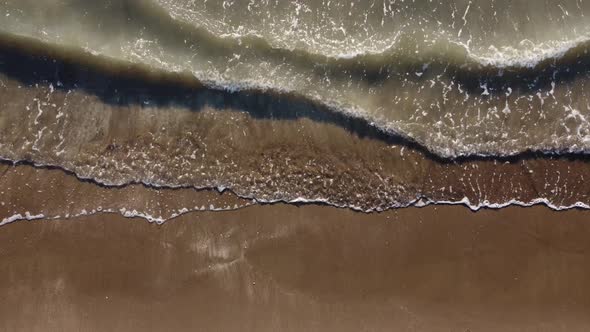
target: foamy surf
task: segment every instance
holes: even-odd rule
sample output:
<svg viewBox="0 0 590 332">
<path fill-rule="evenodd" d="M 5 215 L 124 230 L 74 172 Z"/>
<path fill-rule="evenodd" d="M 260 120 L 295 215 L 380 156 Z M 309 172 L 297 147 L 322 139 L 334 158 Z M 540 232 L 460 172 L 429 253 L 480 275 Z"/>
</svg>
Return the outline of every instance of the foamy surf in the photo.
<svg viewBox="0 0 590 332">
<path fill-rule="evenodd" d="M 3 5 L 7 15 L 0 26 L 4 34 L 37 39 L 49 47 L 85 51 L 108 62 L 122 61 L 169 73 L 190 73 L 208 87 L 234 92 L 262 91 L 271 94 L 288 94 L 322 104 L 332 111 L 364 119 L 387 133 L 411 140 L 442 157 L 512 155 L 527 151 L 540 151 L 562 153 L 587 153 L 589 138 L 587 96 L 578 87 L 583 85 L 587 69 L 588 31 L 584 18 L 585 7 L 574 1 L 563 1 L 557 6 L 540 10 L 529 8 L 526 15 L 507 13 L 505 18 L 496 10 L 525 4 L 499 1 L 483 2 L 408 5 L 385 3 L 381 6 L 370 6 L 364 3 L 301 4 L 289 1 L 273 4 L 254 1 L 246 6 L 234 3 L 197 3 L 181 0 L 163 1 L 131 1 L 107 6 L 100 4 L 70 6 L 66 3 L 55 6 L 36 2 L 8 3 Z M 486 10 L 491 5 L 497 13 L 482 23 L 472 18 L 476 10 Z M 51 10 L 55 15 L 43 20 L 43 29 L 38 29 L 38 11 Z M 349 9 L 350 14 L 346 19 L 335 14 L 333 6 Z M 529 28 L 514 31 L 512 26 L 499 25 L 502 21 L 516 22 Z M 284 15 L 298 26 L 285 26 L 273 13 Z M 421 16 L 424 9 L 437 13 L 434 18 Z M 535 28 L 545 36 L 525 32 Z M 75 17 L 92 15 L 86 22 Z M 490 31 L 481 28 L 487 24 L 491 26 Z"/>
<path fill-rule="evenodd" d="M 561 1 L 530 9 L 526 1 L 372 2 L 313 2 L 197 2 L 178 0 L 141 1 L 129 0 L 121 2 L 5 2 L 0 7 L 0 91 L 4 103 L 0 111 L 0 155 L 4 160 L 69 171 L 79 182 L 90 182 L 104 203 L 83 202 L 70 214 L 110 212 L 160 223 L 190 212 L 239 208 L 253 204 L 323 204 L 365 212 L 431 204 L 462 204 L 473 210 L 542 204 L 556 210 L 588 207 L 589 194 L 584 186 L 590 149 L 590 82 L 589 31 L 585 19 L 590 7 L 577 1 Z M 159 192 L 210 193 L 198 203 L 157 205 Z M 23 211 L 38 211 L 27 206 L 6 208 L 6 221 L 27 218 Z M 235 204 L 209 204 L 214 192 L 235 196 Z M 101 190 L 121 191 L 132 205 L 106 199 Z M 43 216 L 65 216 L 47 205 Z M 130 192 L 149 191 L 150 200 Z M 493 16 L 478 15 L 493 8 Z"/>
</svg>

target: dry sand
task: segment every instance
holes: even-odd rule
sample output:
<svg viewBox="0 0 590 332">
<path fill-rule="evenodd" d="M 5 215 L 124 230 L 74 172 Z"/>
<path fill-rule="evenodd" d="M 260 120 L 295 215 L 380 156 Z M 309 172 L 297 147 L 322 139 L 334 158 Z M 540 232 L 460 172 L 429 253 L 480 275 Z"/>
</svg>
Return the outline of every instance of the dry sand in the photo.
<svg viewBox="0 0 590 332">
<path fill-rule="evenodd" d="M 463 207 L 445 206 L 407 209 L 367 215 L 330 207 L 276 205 L 250 207 L 236 211 L 191 213 L 159 226 L 137 219 L 127 219 L 111 213 L 67 220 L 18 222 L 0 228 L 0 262 L 2 305 L 0 312 L 0 330 L 8 331 L 587 331 L 590 327 L 590 224 L 588 211 L 553 212 L 543 207 L 507 209 L 474 213 Z"/>
</svg>

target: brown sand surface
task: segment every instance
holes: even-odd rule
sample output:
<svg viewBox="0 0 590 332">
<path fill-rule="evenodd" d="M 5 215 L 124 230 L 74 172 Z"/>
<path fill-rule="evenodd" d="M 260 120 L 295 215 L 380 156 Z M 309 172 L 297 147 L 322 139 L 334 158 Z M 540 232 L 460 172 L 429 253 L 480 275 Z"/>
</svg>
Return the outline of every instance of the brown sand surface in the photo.
<svg viewBox="0 0 590 332">
<path fill-rule="evenodd" d="M 66 220 L 18 222 L 0 228 L 0 263 L 2 306 L 0 313 L 0 330 L 9 331 L 588 331 L 590 327 L 590 214 L 586 211 L 553 212 L 543 207 L 488 210 L 474 213 L 463 207 L 445 206 L 403 209 L 380 214 L 362 214 L 330 207 L 275 205 L 250 207 L 235 211 L 191 213 L 158 226 L 139 219 L 127 219 L 114 214 L 103 214 Z"/>
</svg>

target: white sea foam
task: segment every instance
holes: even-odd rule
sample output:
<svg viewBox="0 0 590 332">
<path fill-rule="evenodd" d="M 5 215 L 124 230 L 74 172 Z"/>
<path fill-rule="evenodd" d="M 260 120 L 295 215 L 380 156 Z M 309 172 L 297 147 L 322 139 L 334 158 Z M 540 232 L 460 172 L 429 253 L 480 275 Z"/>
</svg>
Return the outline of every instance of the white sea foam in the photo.
<svg viewBox="0 0 590 332">
<path fill-rule="evenodd" d="M 519 200 L 511 199 L 505 202 L 497 203 L 487 201 L 477 204 L 472 203 L 466 196 L 462 199 L 457 201 L 447 201 L 445 200 L 435 201 L 423 198 L 416 201 L 412 206 L 423 207 L 430 205 L 462 205 L 474 211 L 478 211 L 482 209 L 503 209 L 511 206 L 528 207 L 542 205 L 556 211 L 563 211 L 575 209 L 590 209 L 590 204 L 582 202 L 578 202 L 568 205 L 559 205 L 546 198 L 537 198 L 527 202 L 524 202 Z"/>
<path fill-rule="evenodd" d="M 575 209 L 590 209 L 590 205 L 583 202 L 577 202 L 570 205 L 558 205 L 545 198 L 539 198 L 526 202 L 512 199 L 506 202 L 497 203 L 489 202 L 485 202 L 477 204 L 472 203 L 467 197 L 457 201 L 447 201 L 445 200 L 435 201 L 422 197 L 408 203 L 402 203 L 391 206 L 387 208 L 371 209 L 364 209 L 358 206 L 338 204 L 331 203 L 329 199 L 316 198 L 312 199 L 301 197 L 290 200 L 254 200 L 259 204 L 296 204 L 315 205 L 320 204 L 340 208 L 350 209 L 359 212 L 365 213 L 384 212 L 388 210 L 413 207 L 422 208 L 433 205 L 459 205 L 464 206 L 475 212 L 484 209 L 503 209 L 512 206 L 529 207 L 542 205 L 556 211 L 563 211 Z M 83 210 L 75 214 L 68 214 L 63 217 L 59 215 L 53 216 L 46 216 L 42 214 L 33 215 L 28 212 L 21 214 L 17 214 L 4 218 L 0 223 L 0 227 L 14 222 L 26 220 L 30 221 L 43 219 L 47 220 L 68 219 L 72 219 L 85 216 L 90 216 L 98 214 L 118 214 L 126 218 L 138 218 L 143 219 L 151 223 L 161 224 L 187 214 L 196 213 L 205 211 L 198 208 L 191 209 L 184 208 L 166 217 L 160 216 L 154 216 L 136 209 L 128 210 L 123 208 L 119 210 L 108 209 L 87 211 Z M 224 208 L 210 208 L 206 211 L 216 212 L 232 211 L 248 207 L 255 204 L 248 204 L 240 207 Z"/>
<path fill-rule="evenodd" d="M 45 215 L 41 214 L 32 214 L 28 211 L 23 214 L 18 213 L 11 216 L 6 217 L 0 221 L 0 226 L 3 226 L 17 221 L 24 220 L 30 221 L 34 220 L 43 219 L 45 218 Z"/>
<path fill-rule="evenodd" d="M 492 66 L 498 68 L 518 67 L 523 68 L 533 68 L 543 62 L 550 60 L 558 60 L 572 50 L 590 43 L 590 35 L 583 35 L 570 40 L 559 40 L 536 43 L 526 40 L 521 41 L 519 47 L 508 46 L 496 47 L 492 45 L 484 52 L 474 52 L 466 43 L 450 41 L 464 48 L 470 58 L 484 66 Z"/>
</svg>

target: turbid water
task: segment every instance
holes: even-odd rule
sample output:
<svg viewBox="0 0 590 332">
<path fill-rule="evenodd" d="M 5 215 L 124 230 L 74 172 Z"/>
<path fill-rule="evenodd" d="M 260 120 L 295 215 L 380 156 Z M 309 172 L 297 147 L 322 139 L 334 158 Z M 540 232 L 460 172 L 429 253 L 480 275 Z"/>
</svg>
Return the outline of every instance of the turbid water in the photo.
<svg viewBox="0 0 590 332">
<path fill-rule="evenodd" d="M 271 1 L 267 0 L 233 1 L 144 0 L 108 1 L 59 0 L 47 1 L 13 0 L 0 2 L 0 130 L 0 154 L 5 161 L 25 161 L 31 165 L 51 165 L 110 187 L 139 182 L 150 186 L 227 190 L 240 197 L 262 202 L 321 202 L 368 211 L 430 203 L 464 203 L 473 208 L 543 203 L 557 209 L 590 206 L 585 180 L 590 174 L 587 155 L 590 150 L 590 97 L 585 89 L 590 79 L 590 3 L 581 0 L 509 1 Z"/>
</svg>

